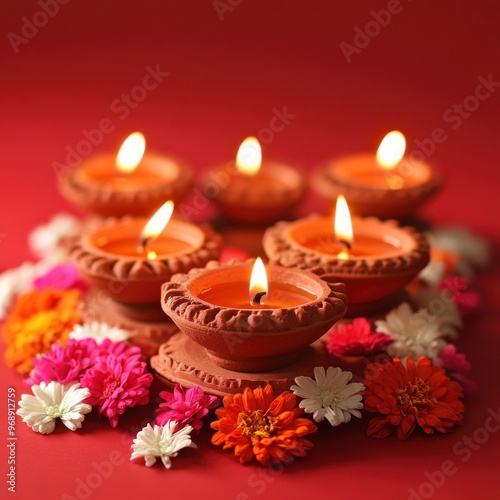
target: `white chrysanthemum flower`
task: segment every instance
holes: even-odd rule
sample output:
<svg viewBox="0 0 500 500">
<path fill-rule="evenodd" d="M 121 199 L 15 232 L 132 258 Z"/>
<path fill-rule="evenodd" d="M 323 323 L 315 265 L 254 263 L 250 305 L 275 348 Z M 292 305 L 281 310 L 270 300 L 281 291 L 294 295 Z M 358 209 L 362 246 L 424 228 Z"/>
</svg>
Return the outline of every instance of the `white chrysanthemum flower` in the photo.
<svg viewBox="0 0 500 500">
<path fill-rule="evenodd" d="M 454 338 L 458 336 L 457 332 L 463 325 L 459 309 L 452 297 L 450 292 L 446 290 L 440 290 L 433 288 L 418 289 L 412 296 L 417 305 L 425 308 L 433 315 L 438 317 L 441 321 L 441 333 L 449 337 Z"/>
<path fill-rule="evenodd" d="M 79 227 L 80 223 L 78 219 L 73 216 L 68 214 L 61 213 L 56 215 L 46 224 L 40 225 L 34 228 L 29 235 L 28 240 L 29 246 L 32 252 L 39 258 L 45 258 L 57 252 L 58 246 L 62 239 L 70 235 Z"/>
<path fill-rule="evenodd" d="M 75 325 L 69 335 L 69 339 L 81 340 L 88 338 L 93 338 L 99 345 L 105 339 L 107 338 L 115 342 L 127 340 L 130 336 L 130 333 L 126 330 L 103 323 L 93 321 L 95 322 L 85 323 L 82 325 Z"/>
<path fill-rule="evenodd" d="M 132 448 L 131 460 L 137 459 L 143 457 L 147 467 L 151 467 L 155 463 L 157 458 L 161 458 L 162 462 L 166 469 L 171 469 L 171 458 L 177 456 L 179 451 L 184 448 L 198 448 L 192 441 L 190 434 L 193 428 L 189 425 L 187 425 L 178 431 L 174 432 L 177 422 L 169 420 L 164 427 L 155 425 L 153 428 L 150 423 L 141 430 L 133 441 Z"/>
<path fill-rule="evenodd" d="M 296 385 L 291 386 L 290 390 L 298 397 L 303 398 L 299 405 L 307 413 L 313 413 L 313 419 L 317 422 L 323 421 L 325 417 L 333 427 L 351 421 L 351 414 L 361 419 L 361 414 L 359 410 L 363 408 L 362 397 L 361 393 L 366 389 L 363 384 L 355 382 L 349 383 L 352 377 L 352 372 L 342 371 L 339 367 L 330 367 L 325 371 L 325 367 L 315 367 L 314 372 L 315 381 L 311 377 L 301 376 L 295 378 Z"/>
<path fill-rule="evenodd" d="M 384 333 L 392 337 L 394 340 L 387 348 L 387 352 L 390 356 L 399 358 L 405 360 L 409 357 L 416 361 L 420 356 L 425 356 L 433 361 L 437 360 L 442 349 L 447 345 L 443 338 L 444 334 L 442 322 L 438 317 L 431 314 L 425 309 L 421 309 L 415 314 L 408 303 L 404 303 L 394 309 L 386 316 L 385 320 L 375 321 L 376 331 Z"/>
<path fill-rule="evenodd" d="M 483 239 L 471 234 L 467 229 L 460 227 L 451 227 L 449 228 L 433 230 L 427 233 L 427 237 L 431 246 L 441 249 L 448 252 L 454 252 L 460 256 L 460 260 L 457 266 L 457 272 L 462 275 L 469 278 L 473 277 L 473 266 L 484 266 L 488 264 L 489 258 L 489 248 L 487 242 Z"/>
<path fill-rule="evenodd" d="M 36 263 L 26 261 L 17 268 L 10 269 L 0 274 L 0 319 L 4 318 L 9 308 L 12 301 L 15 296 L 26 292 L 32 289 L 34 280 L 38 277 L 44 274 L 50 270 L 53 265 L 49 262 L 44 260 Z"/>
<path fill-rule="evenodd" d="M 43 434 L 49 434 L 53 432 L 55 428 L 55 421 L 58 417 L 67 428 L 73 431 L 81 427 L 86 414 L 92 410 L 92 407 L 88 404 L 82 402 L 91 395 L 89 388 L 81 388 L 79 383 L 62 384 L 53 380 L 50 383 L 41 382 L 40 385 L 33 385 L 31 388 L 34 395 L 23 394 L 19 403 L 20 408 L 17 410 L 17 414 L 21 416 L 23 421 L 36 432 Z"/>
</svg>

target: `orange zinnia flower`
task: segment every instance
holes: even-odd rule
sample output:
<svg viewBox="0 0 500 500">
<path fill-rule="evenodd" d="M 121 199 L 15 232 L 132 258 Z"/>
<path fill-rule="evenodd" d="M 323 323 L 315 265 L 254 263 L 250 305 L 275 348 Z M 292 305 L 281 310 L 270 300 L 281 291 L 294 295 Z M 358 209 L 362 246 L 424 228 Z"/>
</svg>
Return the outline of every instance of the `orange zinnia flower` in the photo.
<svg viewBox="0 0 500 500">
<path fill-rule="evenodd" d="M 21 374 L 27 374 L 33 367 L 32 359 L 39 354 L 47 352 L 54 343 L 64 344 L 68 340 L 68 335 L 74 325 L 81 322 L 81 316 L 77 309 L 81 296 L 81 291 L 76 289 L 60 290 L 46 289 L 41 291 L 33 290 L 18 297 L 5 323 L 3 330 L 4 341 L 6 346 L 5 359 L 8 366 L 15 367 Z"/>
<path fill-rule="evenodd" d="M 219 420 L 212 422 L 211 427 L 217 431 L 212 438 L 212 443 L 216 445 L 223 445 L 224 449 L 234 448 L 235 455 L 239 457 L 240 463 L 247 463 L 254 457 L 265 466 L 270 462 L 289 462 L 295 457 L 303 457 L 313 444 L 301 436 L 316 432 L 317 428 L 311 420 L 304 418 L 298 418 L 304 411 L 297 407 L 295 395 L 287 391 L 274 398 L 272 386 L 268 383 L 264 389 L 260 387 L 254 390 L 247 388 L 241 393 L 224 397 L 222 407 L 216 410 Z"/>
<path fill-rule="evenodd" d="M 384 416 L 373 418 L 368 425 L 368 435 L 375 438 L 384 438 L 391 434 L 395 428 L 398 439 L 404 440 L 414 431 L 417 425 L 427 434 L 432 434 L 436 430 L 443 433 L 448 431 L 457 424 L 461 424 L 464 409 L 464 405 L 460 400 L 463 396 L 462 387 L 448 378 L 443 368 L 431 365 L 430 360 L 424 357 L 420 357 L 416 366 L 412 359 L 408 359 L 406 368 L 398 357 L 391 362 L 385 360 L 383 364 L 375 363 L 369 364 L 364 383 L 367 389 L 364 396 L 365 400 L 365 407 L 367 411 L 380 413 Z"/>
</svg>

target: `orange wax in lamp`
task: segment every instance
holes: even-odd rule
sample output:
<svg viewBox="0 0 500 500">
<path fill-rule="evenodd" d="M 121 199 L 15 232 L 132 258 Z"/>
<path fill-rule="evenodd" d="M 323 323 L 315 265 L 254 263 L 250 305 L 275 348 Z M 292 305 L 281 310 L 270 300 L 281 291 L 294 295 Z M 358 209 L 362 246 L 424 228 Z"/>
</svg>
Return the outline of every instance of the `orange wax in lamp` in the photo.
<svg viewBox="0 0 500 500">
<path fill-rule="evenodd" d="M 236 162 L 219 167 L 208 175 L 205 185 L 205 193 L 208 197 L 212 197 L 222 214 L 228 219 L 236 222 L 255 225 L 270 223 L 288 216 L 301 200 L 305 191 L 305 186 L 303 178 L 299 171 L 291 166 L 276 162 L 262 161 L 262 153 L 259 141 L 253 137 L 249 137 L 242 142 L 236 157 Z"/>
<path fill-rule="evenodd" d="M 141 220 L 135 220 L 129 221 L 125 224 L 115 226 L 112 231 L 105 229 L 94 233 L 92 239 L 95 246 L 102 251 L 115 255 L 134 257 L 138 256 L 153 260 L 164 257 L 168 255 L 181 254 L 193 249 L 203 241 L 202 231 L 195 226 L 188 225 L 179 221 L 170 221 L 174 206 L 173 202 L 169 200 L 156 212 L 146 224 Z M 162 233 L 168 223 L 170 230 L 166 233 Z M 140 233 L 138 229 L 144 225 Z"/>
<path fill-rule="evenodd" d="M 395 221 L 383 221 L 373 218 L 350 217 L 349 209 L 343 196 L 338 197 L 334 224 L 330 217 L 313 216 L 293 222 L 280 222 L 266 231 L 263 242 L 264 248 L 272 263 L 287 267 L 297 267 L 310 270 L 329 282 L 341 282 L 345 284 L 349 301 L 347 315 L 354 316 L 376 313 L 394 304 L 403 289 L 429 262 L 429 246 L 425 237 L 410 227 L 400 228 Z"/>
<path fill-rule="evenodd" d="M 146 142 L 142 133 L 134 132 L 123 143 L 117 155 L 101 155 L 93 157 L 65 175 L 60 184 L 62 194 L 70 201 L 84 209 L 102 216 L 149 215 L 163 203 L 165 199 L 171 199 L 175 202 L 180 201 L 192 186 L 192 174 L 186 166 L 170 158 L 146 152 Z"/>
<path fill-rule="evenodd" d="M 353 212 L 358 215 L 371 215 L 383 218 L 403 218 L 414 214 L 419 207 L 440 188 L 440 177 L 432 167 L 420 159 L 415 159 L 410 156 L 405 157 L 406 143 L 404 135 L 398 131 L 392 131 L 385 136 L 375 154 L 359 154 L 342 157 L 329 163 L 317 173 L 313 181 L 315 189 L 327 199 L 334 200 L 340 194 L 344 194 L 347 199 Z"/>
<path fill-rule="evenodd" d="M 293 238 L 301 246 L 345 260 L 356 258 L 390 256 L 397 256 L 400 252 L 403 245 L 399 235 L 394 233 L 389 228 L 379 224 L 373 219 L 351 218 L 347 202 L 340 194 L 337 200 L 334 223 L 330 218 L 326 218 L 321 221 L 315 221 L 312 230 L 302 224 L 296 231 L 292 231 Z"/>
<path fill-rule="evenodd" d="M 269 287 L 266 270 L 261 258 L 257 258 L 253 267 L 250 279 L 245 275 L 241 276 L 241 273 L 230 276 L 228 281 L 221 284 L 213 285 L 197 294 L 198 298 L 217 306 L 242 309 L 275 309 L 293 307 L 315 300 L 317 296 L 314 292 L 293 284 L 274 280 Z"/>
</svg>

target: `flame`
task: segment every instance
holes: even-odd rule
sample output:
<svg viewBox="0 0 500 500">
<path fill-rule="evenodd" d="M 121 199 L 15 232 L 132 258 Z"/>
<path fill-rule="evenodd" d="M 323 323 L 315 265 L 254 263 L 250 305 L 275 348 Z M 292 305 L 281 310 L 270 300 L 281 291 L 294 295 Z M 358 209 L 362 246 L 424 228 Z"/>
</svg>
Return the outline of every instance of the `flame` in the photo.
<svg viewBox="0 0 500 500">
<path fill-rule="evenodd" d="M 257 294 L 268 294 L 268 281 L 265 267 L 261 258 L 260 257 L 256 259 L 252 272 L 250 281 L 249 292 L 250 298 L 252 303 Z"/>
<path fill-rule="evenodd" d="M 130 135 L 127 138 L 123 143 L 116 158 L 116 165 L 119 171 L 126 174 L 133 172 L 142 159 L 145 151 L 145 138 L 143 134 L 139 132 L 135 132 Z"/>
<path fill-rule="evenodd" d="M 353 242 L 353 231 L 351 218 L 348 206 L 344 196 L 340 194 L 337 198 L 334 225 L 334 232 L 336 239 L 347 247 L 347 250 L 342 250 L 337 256 L 338 258 L 346 260 L 349 256 L 348 250 L 350 249 Z"/>
<path fill-rule="evenodd" d="M 141 246 L 146 247 L 147 242 L 152 239 L 156 239 L 164 229 L 168 223 L 174 210 L 174 203 L 169 200 L 162 205 L 158 210 L 150 219 L 141 232 Z M 151 255 L 154 253 L 150 249 Z"/>
<path fill-rule="evenodd" d="M 390 131 L 381 142 L 376 155 L 377 162 L 382 169 L 389 171 L 395 167 L 402 159 L 406 148 L 406 141 L 404 135 L 398 131 Z"/>
<path fill-rule="evenodd" d="M 248 137 L 241 144 L 236 157 L 236 165 L 239 172 L 251 176 L 257 174 L 260 169 L 262 161 L 262 153 L 260 144 L 257 138 L 253 137 Z"/>
</svg>

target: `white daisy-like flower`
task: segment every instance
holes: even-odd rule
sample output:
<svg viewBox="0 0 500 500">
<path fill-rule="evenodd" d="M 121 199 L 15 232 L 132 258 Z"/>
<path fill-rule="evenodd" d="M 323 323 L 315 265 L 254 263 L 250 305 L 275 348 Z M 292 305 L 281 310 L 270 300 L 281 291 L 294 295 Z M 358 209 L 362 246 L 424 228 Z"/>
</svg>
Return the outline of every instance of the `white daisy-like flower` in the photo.
<svg viewBox="0 0 500 500">
<path fill-rule="evenodd" d="M 431 246 L 441 249 L 448 252 L 454 252 L 460 256 L 460 260 L 457 266 L 457 272 L 464 276 L 469 278 L 473 276 L 473 266 L 484 266 L 488 264 L 490 258 L 489 251 L 489 246 L 485 240 L 470 233 L 467 229 L 460 227 L 451 227 L 447 228 L 434 230 L 427 233 L 427 237 Z"/>
<path fill-rule="evenodd" d="M 36 432 L 43 434 L 49 434 L 53 432 L 55 428 L 55 422 L 58 417 L 67 428 L 73 431 L 80 428 L 85 417 L 84 415 L 90 412 L 93 408 L 89 405 L 82 402 L 91 395 L 89 388 L 81 388 L 79 383 L 62 384 L 55 381 L 48 382 L 50 383 L 41 382 L 40 385 L 33 385 L 31 389 L 34 395 L 23 394 L 19 403 L 20 408 L 17 410 L 17 414 L 21 416 L 23 421 Z"/>
<path fill-rule="evenodd" d="M 130 336 L 130 332 L 126 330 L 103 323 L 93 321 L 95 322 L 85 323 L 82 325 L 75 325 L 69 335 L 69 339 L 81 340 L 87 338 L 93 338 L 99 345 L 105 339 L 107 338 L 115 342 L 127 340 Z"/>
<path fill-rule="evenodd" d="M 461 328 L 463 324 L 459 310 L 449 291 L 445 290 L 439 290 L 435 288 L 424 288 L 418 290 L 411 295 L 418 306 L 426 308 L 431 314 L 438 317 L 441 321 L 441 329 L 442 334 L 448 337 L 455 338 L 458 336 L 457 329 Z"/>
<path fill-rule="evenodd" d="M 178 431 L 174 432 L 177 422 L 169 420 L 164 427 L 156 425 L 153 428 L 150 423 L 139 432 L 131 447 L 133 450 L 130 460 L 138 459 L 144 457 L 146 467 L 151 467 L 155 463 L 157 458 L 161 458 L 162 462 L 166 469 L 171 469 L 171 458 L 176 457 L 181 449 L 188 448 L 198 448 L 192 441 L 190 434 L 193 428 L 189 425 L 187 425 Z"/>
<path fill-rule="evenodd" d="M 0 319 L 4 318 L 9 308 L 11 303 L 15 296 L 26 292 L 32 289 L 34 280 L 38 277 L 44 274 L 50 270 L 53 264 L 49 262 L 45 260 L 35 263 L 27 261 L 18 267 L 10 269 L 0 274 Z"/>
<path fill-rule="evenodd" d="M 71 215 L 63 213 L 59 213 L 54 216 L 47 224 L 43 224 L 36 227 L 32 230 L 28 237 L 28 242 L 31 250 L 38 258 L 45 258 L 56 252 L 62 239 L 72 234 L 79 227 L 80 223 L 78 219 Z"/>
<path fill-rule="evenodd" d="M 414 313 L 408 303 L 402 303 L 400 306 L 390 311 L 384 320 L 375 321 L 376 331 L 384 333 L 392 337 L 394 340 L 387 348 L 387 352 L 390 356 L 395 357 L 405 360 L 409 357 L 416 361 L 420 356 L 425 356 L 433 361 L 437 360 L 442 349 L 446 346 L 446 342 L 443 338 L 444 334 L 442 322 L 438 317 L 431 314 L 425 309 L 421 309 Z"/>
<path fill-rule="evenodd" d="M 313 419 L 317 422 L 323 421 L 325 417 L 333 427 L 350 421 L 352 415 L 361 418 L 361 414 L 359 410 L 363 408 L 362 393 L 366 388 L 363 384 L 355 382 L 349 383 L 352 377 L 352 372 L 342 371 L 339 367 L 330 367 L 325 371 L 325 367 L 314 367 L 314 381 L 311 377 L 301 376 L 295 378 L 296 385 L 291 386 L 290 390 L 298 397 L 303 398 L 299 405 L 307 413 L 312 413 Z"/>
<path fill-rule="evenodd" d="M 440 261 L 436 260 L 431 260 L 427 266 L 419 273 L 418 278 L 429 286 L 435 286 L 443 280 L 445 276 L 446 271 L 446 267 L 444 263 Z"/>
</svg>

